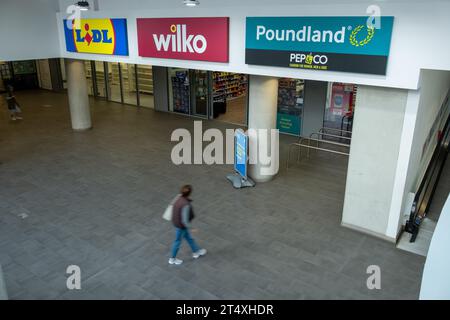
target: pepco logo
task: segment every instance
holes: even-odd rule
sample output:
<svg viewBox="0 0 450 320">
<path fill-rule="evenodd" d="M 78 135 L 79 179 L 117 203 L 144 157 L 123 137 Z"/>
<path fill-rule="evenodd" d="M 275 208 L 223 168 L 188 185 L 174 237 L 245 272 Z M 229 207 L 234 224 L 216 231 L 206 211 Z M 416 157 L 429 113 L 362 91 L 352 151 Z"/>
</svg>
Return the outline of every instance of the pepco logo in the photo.
<svg viewBox="0 0 450 320">
<path fill-rule="evenodd" d="M 153 38 L 157 51 L 162 51 L 183 52 L 196 53 L 201 54 L 205 52 L 207 48 L 207 40 L 203 35 L 199 34 L 196 35 L 192 34 L 188 34 L 188 32 L 186 24 L 172 24 L 170 27 L 170 33 L 165 35 L 163 34 L 153 34 Z"/>
</svg>

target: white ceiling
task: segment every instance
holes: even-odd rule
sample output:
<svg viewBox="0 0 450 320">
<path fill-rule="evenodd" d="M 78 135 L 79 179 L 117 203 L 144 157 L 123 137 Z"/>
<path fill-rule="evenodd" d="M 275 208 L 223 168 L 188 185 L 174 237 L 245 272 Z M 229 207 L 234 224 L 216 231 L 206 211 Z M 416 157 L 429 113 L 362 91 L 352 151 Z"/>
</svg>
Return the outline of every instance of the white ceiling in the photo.
<svg viewBox="0 0 450 320">
<path fill-rule="evenodd" d="M 364 4 L 368 5 L 377 4 L 381 6 L 385 3 L 392 4 L 400 4 L 423 3 L 428 4 L 434 2 L 450 2 L 450 0 L 313 0 L 315 1 L 307 0 L 200 0 L 200 7 L 205 8 L 236 7 L 242 6 L 249 7 L 273 6 L 302 5 L 321 5 L 352 4 L 359 5 Z M 179 8 L 184 8 L 183 0 L 96 0 L 99 4 L 99 8 L 106 10 L 116 9 L 121 6 L 127 9 L 133 10 L 140 9 L 156 9 Z M 36 0 L 39 1 L 51 1 L 60 6 L 60 8 L 65 8 L 69 5 L 74 3 L 78 0 Z M 35 0 L 18 0 L 23 2 L 30 1 L 37 1 Z M 186 10 L 194 10 L 197 8 L 190 8 L 186 7 Z M 87 0 L 93 5 L 94 0 Z"/>
</svg>

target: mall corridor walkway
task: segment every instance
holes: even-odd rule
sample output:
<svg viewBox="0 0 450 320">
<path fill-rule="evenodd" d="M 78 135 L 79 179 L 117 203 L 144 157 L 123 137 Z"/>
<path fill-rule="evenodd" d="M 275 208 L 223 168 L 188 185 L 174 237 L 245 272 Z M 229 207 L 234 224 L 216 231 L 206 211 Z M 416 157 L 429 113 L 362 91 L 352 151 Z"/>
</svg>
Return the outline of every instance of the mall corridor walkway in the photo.
<svg viewBox="0 0 450 320">
<path fill-rule="evenodd" d="M 231 166 L 174 166 L 169 159 L 173 143 L 169 141 L 172 130 L 180 127 L 193 128 L 193 119 L 109 102 L 91 100 L 93 130 L 76 134 L 71 130 L 66 95 L 43 91 L 17 92 L 18 101 L 23 105 L 24 121 L 9 122 L 3 99 L 0 112 L 0 258 L 10 299 L 306 299 L 418 299 L 424 258 L 395 248 L 393 244 L 358 233 L 340 226 L 344 194 L 347 163 L 345 159 L 317 154 L 285 171 L 286 145 L 293 139 L 283 135 L 279 175 L 270 183 L 257 185 L 254 189 L 235 190 L 224 177 L 233 170 Z M 193 224 L 200 230 L 195 235 L 199 243 L 208 249 L 208 255 L 193 261 L 185 242 L 179 255 L 185 262 L 180 266 L 168 266 L 167 260 L 174 229 L 160 217 L 168 203 L 184 182 L 194 185 L 193 202 L 197 217 Z M 70 265 L 81 266 L 82 290 L 69 291 L 66 287 L 66 268 Z M 382 273 L 381 290 L 367 290 L 368 265 L 379 265 Z M 209 120 L 204 126 L 225 129 L 227 124 Z"/>
</svg>

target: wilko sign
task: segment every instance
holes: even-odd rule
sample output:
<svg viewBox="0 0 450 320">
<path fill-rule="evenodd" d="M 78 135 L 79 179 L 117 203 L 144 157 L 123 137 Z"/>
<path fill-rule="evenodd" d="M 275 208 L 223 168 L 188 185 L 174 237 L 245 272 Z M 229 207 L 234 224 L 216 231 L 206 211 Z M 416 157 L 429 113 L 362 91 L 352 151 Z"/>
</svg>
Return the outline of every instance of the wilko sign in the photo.
<svg viewBox="0 0 450 320">
<path fill-rule="evenodd" d="M 153 34 L 153 39 L 156 46 L 157 51 L 162 52 L 160 51 L 183 52 L 196 53 L 201 54 L 206 51 L 207 45 L 206 39 L 203 35 L 199 34 L 197 35 L 187 34 L 187 27 L 184 23 L 183 25 L 171 25 L 171 31 L 173 34 L 164 35 L 160 33 L 159 37 L 155 34 Z"/>
<path fill-rule="evenodd" d="M 228 62 L 228 40 L 229 18 L 225 17 L 216 17 L 212 18 L 137 18 L 137 24 L 139 55 L 145 57 L 188 60 L 195 60 L 217 62 Z"/>
</svg>

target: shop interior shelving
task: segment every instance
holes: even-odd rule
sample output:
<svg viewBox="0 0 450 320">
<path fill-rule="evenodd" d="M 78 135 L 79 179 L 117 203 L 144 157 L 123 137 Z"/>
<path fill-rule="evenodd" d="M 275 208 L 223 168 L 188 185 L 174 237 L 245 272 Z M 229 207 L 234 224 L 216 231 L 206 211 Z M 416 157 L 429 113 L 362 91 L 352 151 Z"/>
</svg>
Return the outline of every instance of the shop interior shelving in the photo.
<svg viewBox="0 0 450 320">
<path fill-rule="evenodd" d="M 213 101 L 217 101 L 230 100 L 241 97 L 246 94 L 247 88 L 247 76 L 243 74 L 230 73 L 226 72 L 213 72 Z"/>
<path fill-rule="evenodd" d="M 143 93 L 146 93 L 153 94 L 153 81 L 152 68 L 151 66 L 143 65 L 138 65 L 137 67 L 137 71 L 139 83 L 139 91 Z M 128 70 L 129 86 L 130 90 L 132 91 L 136 91 L 136 83 L 134 70 Z"/>
<path fill-rule="evenodd" d="M 101 96 L 105 96 L 106 94 L 105 74 L 103 66 L 103 64 L 96 66 L 96 73 L 95 77 L 97 85 L 97 89 L 99 93 Z M 86 61 L 85 64 L 86 77 L 89 85 L 88 86 L 89 94 L 93 95 L 92 80 L 93 75 L 90 62 Z M 108 81 L 111 82 L 113 81 L 111 69 L 108 72 Z"/>
</svg>

